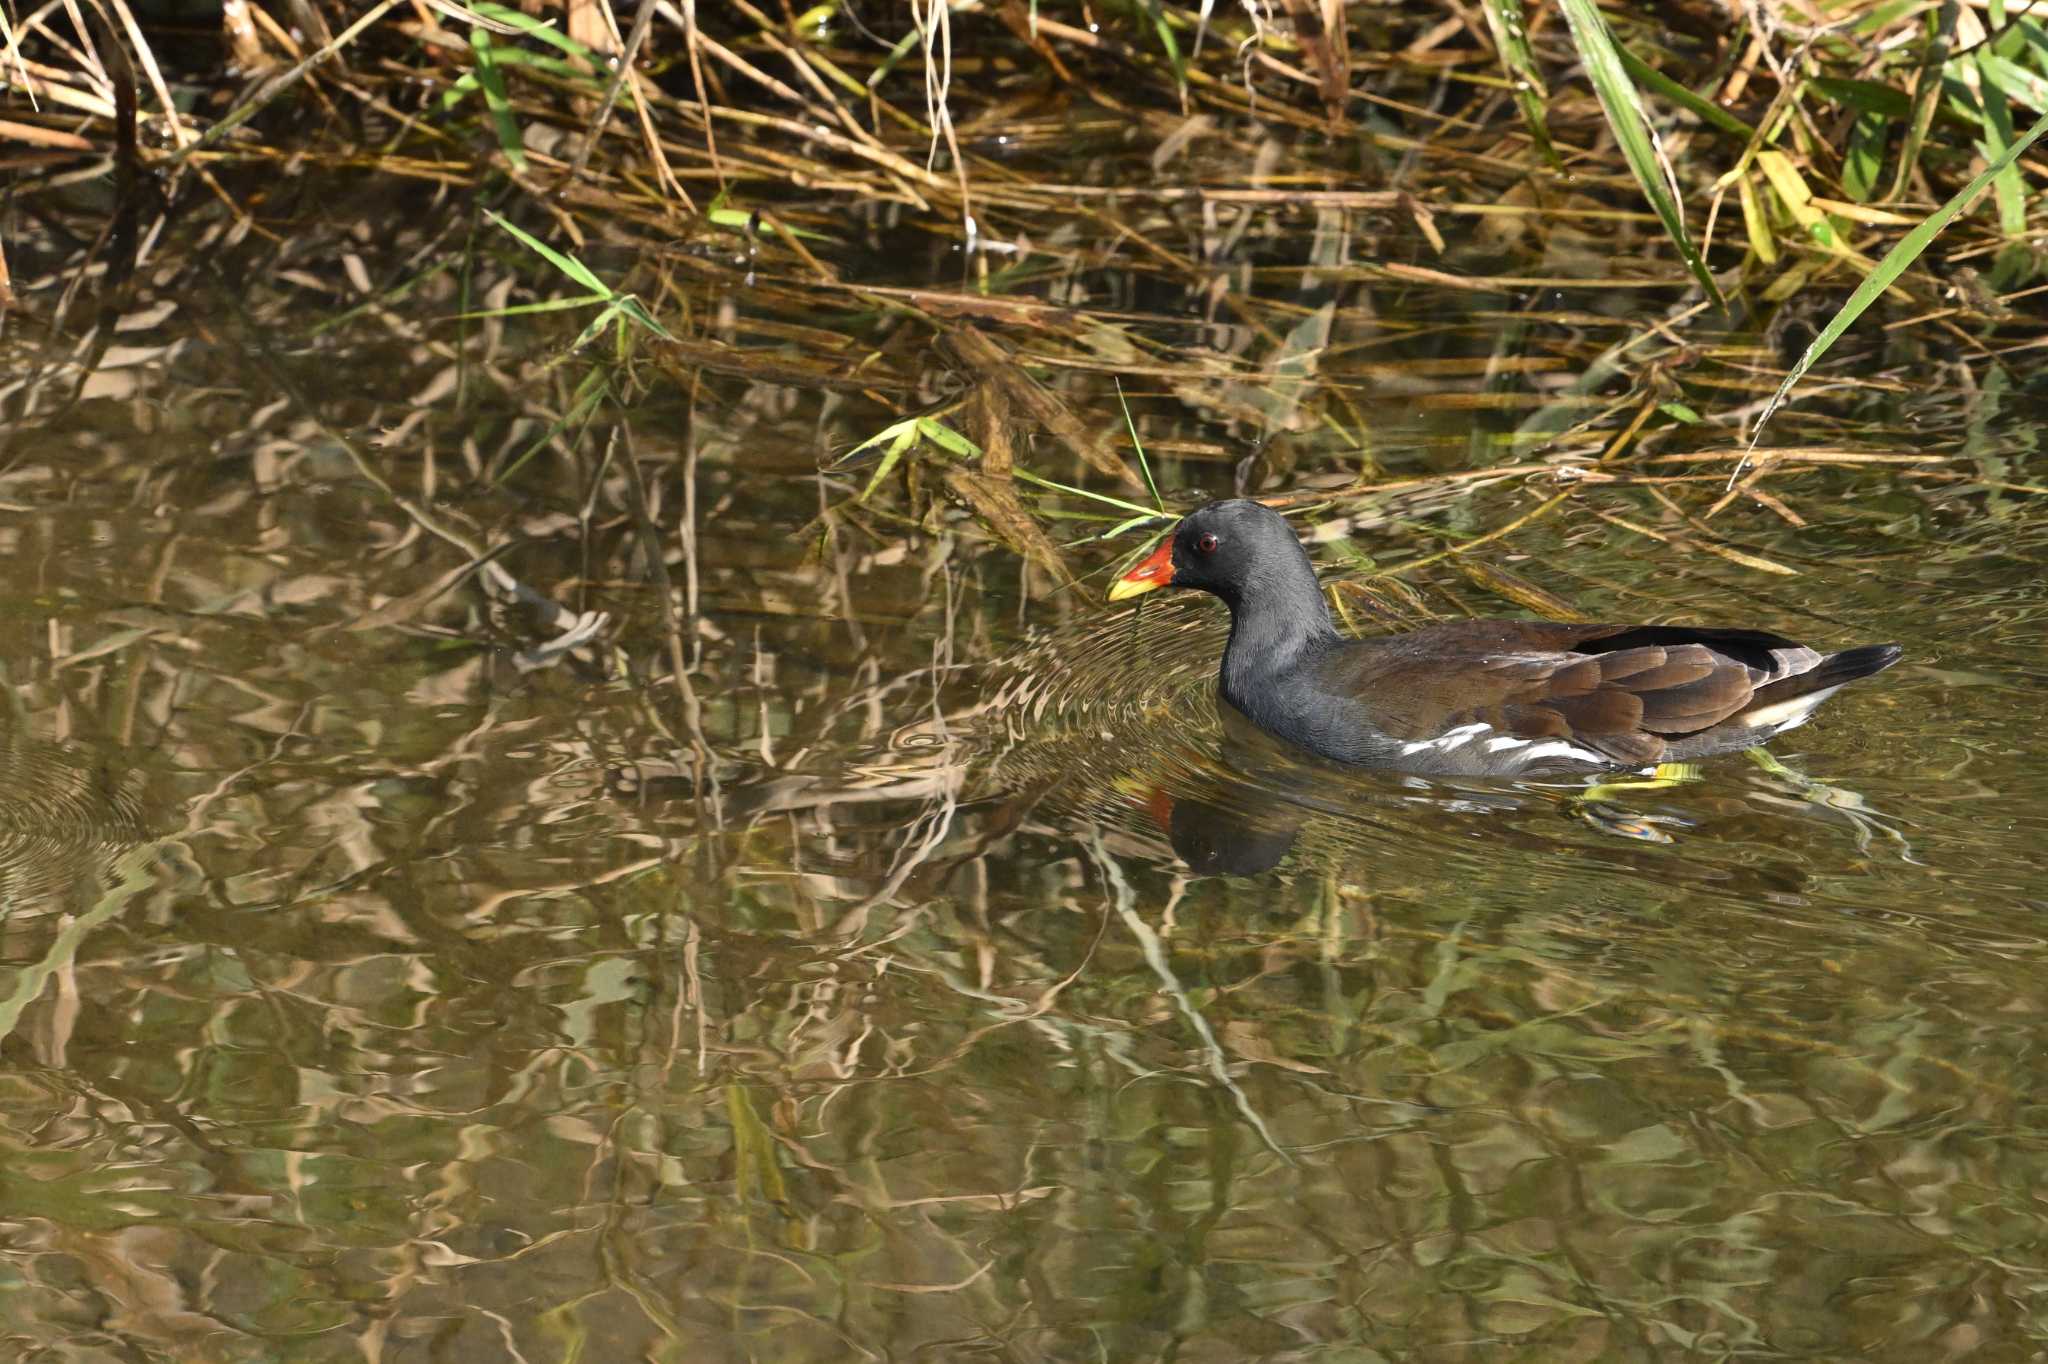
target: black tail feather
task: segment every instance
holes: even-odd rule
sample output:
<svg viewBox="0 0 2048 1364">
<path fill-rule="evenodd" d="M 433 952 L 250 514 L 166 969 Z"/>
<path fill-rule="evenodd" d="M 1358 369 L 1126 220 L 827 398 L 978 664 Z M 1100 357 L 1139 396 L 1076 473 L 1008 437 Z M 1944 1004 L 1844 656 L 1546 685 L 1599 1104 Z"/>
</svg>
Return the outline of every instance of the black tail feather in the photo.
<svg viewBox="0 0 2048 1364">
<path fill-rule="evenodd" d="M 1811 669 L 1760 688 L 1746 711 L 1773 706 L 1819 691 L 1831 690 L 1888 668 L 1902 658 L 1903 650 L 1896 644 L 1887 643 L 1850 648 L 1826 655 Z"/>
<path fill-rule="evenodd" d="M 1850 648 L 1825 656 L 1817 666 L 1797 681 L 1805 684 L 1798 689 L 1803 692 L 1826 686 L 1838 686 L 1879 672 L 1895 664 L 1904 655 L 1901 647 L 1893 642 Z"/>
</svg>

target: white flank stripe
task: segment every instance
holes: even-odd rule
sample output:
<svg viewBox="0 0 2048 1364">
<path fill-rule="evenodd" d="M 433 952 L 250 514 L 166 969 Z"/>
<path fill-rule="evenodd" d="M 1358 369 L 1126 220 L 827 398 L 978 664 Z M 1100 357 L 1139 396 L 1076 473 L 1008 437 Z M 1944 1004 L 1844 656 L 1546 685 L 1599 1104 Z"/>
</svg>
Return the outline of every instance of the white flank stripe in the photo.
<svg viewBox="0 0 2048 1364">
<path fill-rule="evenodd" d="M 1458 748 L 1491 732 L 1491 727 L 1483 723 L 1474 723 L 1451 729 L 1431 739 L 1402 743 L 1400 750 L 1401 756 L 1412 756 L 1426 752 L 1443 751 Z"/>
<path fill-rule="evenodd" d="M 1608 764 L 1611 760 L 1596 752 L 1562 740 L 1553 740 L 1534 745 L 1522 756 L 1531 761 L 1552 757 L 1558 757 L 1599 764 Z"/>
<path fill-rule="evenodd" d="M 1603 755 L 1564 740 L 1533 740 L 1498 734 L 1492 727 L 1483 723 L 1474 723 L 1451 729 L 1430 740 L 1404 743 L 1400 748 L 1401 757 L 1410 757 L 1425 753 L 1448 753 L 1482 740 L 1484 751 L 1490 754 L 1510 753 L 1520 760 L 1528 763 L 1549 758 L 1564 758 L 1604 765 L 1609 761 Z"/>
</svg>

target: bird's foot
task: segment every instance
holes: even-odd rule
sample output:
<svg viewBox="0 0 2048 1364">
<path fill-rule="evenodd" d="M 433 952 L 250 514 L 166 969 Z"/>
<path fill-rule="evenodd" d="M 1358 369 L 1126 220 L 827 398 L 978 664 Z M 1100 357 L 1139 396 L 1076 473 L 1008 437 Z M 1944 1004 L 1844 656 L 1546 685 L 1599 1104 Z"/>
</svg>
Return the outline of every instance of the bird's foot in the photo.
<svg viewBox="0 0 2048 1364">
<path fill-rule="evenodd" d="M 1616 802 L 1618 798 L 1632 797 L 1644 792 L 1668 789 L 1688 784 L 1699 778 L 1699 766 L 1689 763 L 1664 763 L 1656 766 L 1647 777 L 1595 783 L 1573 796 L 1569 812 L 1604 832 L 1648 842 L 1670 843 L 1675 840 L 1657 826 L 1686 827 L 1690 822 L 1680 817 L 1642 814 Z"/>
<path fill-rule="evenodd" d="M 1813 807 L 1842 818 L 1851 825 L 1859 852 L 1868 852 L 1874 841 L 1881 840 L 1896 845 L 1905 861 L 1914 861 L 1910 844 L 1901 831 L 1886 821 L 1889 817 L 1871 807 L 1859 793 L 1807 776 L 1786 765 L 1765 749 L 1759 747 L 1745 750 L 1745 754 L 1764 772 L 1789 787 L 1789 795 L 1766 793 L 1761 798 L 1772 803 Z"/>
</svg>

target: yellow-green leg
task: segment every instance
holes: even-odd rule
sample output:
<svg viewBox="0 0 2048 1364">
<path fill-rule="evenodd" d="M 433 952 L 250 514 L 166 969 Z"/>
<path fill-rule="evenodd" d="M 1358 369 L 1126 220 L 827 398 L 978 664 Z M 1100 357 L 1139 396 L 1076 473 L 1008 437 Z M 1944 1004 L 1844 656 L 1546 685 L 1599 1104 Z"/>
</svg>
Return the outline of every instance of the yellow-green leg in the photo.
<svg viewBox="0 0 2048 1364">
<path fill-rule="evenodd" d="M 1673 839 L 1655 826 L 1676 821 L 1641 814 L 1614 802 L 1619 798 L 1636 793 L 1668 789 L 1688 784 L 1700 778 L 1700 768 L 1694 763 L 1661 763 L 1646 777 L 1599 782 L 1576 794 L 1570 802 L 1570 812 L 1606 832 L 1651 842 L 1670 843 Z"/>
<path fill-rule="evenodd" d="M 1912 861 L 1910 845 L 1902 833 L 1885 822 L 1882 814 L 1871 807 L 1859 793 L 1808 776 L 1785 765 L 1761 747 L 1745 750 L 1745 754 L 1767 774 L 1783 782 L 1793 790 L 1795 803 L 1812 806 L 1840 816 L 1854 827 L 1858 851 L 1868 851 L 1875 835 L 1899 847 L 1906 858 Z"/>
</svg>

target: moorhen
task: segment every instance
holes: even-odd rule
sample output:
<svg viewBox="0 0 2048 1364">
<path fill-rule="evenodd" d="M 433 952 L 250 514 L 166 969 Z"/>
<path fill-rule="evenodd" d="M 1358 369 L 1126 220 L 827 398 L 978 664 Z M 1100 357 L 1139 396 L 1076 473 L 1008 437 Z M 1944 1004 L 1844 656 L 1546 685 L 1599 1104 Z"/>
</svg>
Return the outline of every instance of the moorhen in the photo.
<svg viewBox="0 0 2048 1364">
<path fill-rule="evenodd" d="M 1763 631 L 1654 625 L 1575 624 L 1514 620 L 1457 621 L 1383 638 L 1348 640 L 1337 634 L 1306 551 L 1279 513 L 1251 500 L 1211 502 L 1186 516 L 1169 539 L 1110 588 L 1112 602 L 1164 587 L 1198 588 L 1224 600 L 1233 620 L 1218 679 L 1222 698 L 1261 728 L 1315 754 L 1346 763 L 1431 775 L 1498 776 L 1640 767 L 1745 750 L 1803 722 L 1840 686 L 1890 667 L 1902 654 L 1895 644 L 1868 645 L 1827 654 Z"/>
</svg>

